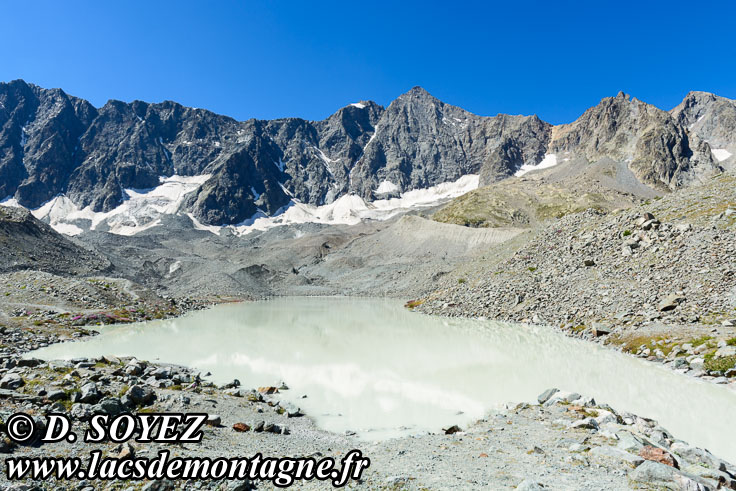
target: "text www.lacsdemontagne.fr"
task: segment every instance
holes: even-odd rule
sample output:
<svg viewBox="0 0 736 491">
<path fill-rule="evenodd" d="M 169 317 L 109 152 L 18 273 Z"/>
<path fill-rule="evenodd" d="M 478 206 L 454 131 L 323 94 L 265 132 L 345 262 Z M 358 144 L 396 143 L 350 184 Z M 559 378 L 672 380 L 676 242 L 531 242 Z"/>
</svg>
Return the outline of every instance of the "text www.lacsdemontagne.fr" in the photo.
<svg viewBox="0 0 736 491">
<path fill-rule="evenodd" d="M 311 457 L 295 458 L 281 458 L 263 457 L 260 453 L 248 458 L 171 457 L 169 450 L 160 451 L 157 458 L 120 458 L 103 457 L 101 450 L 93 450 L 87 460 L 76 457 L 65 458 L 59 457 L 32 458 L 28 457 L 11 458 L 6 460 L 6 476 L 11 480 L 31 478 L 37 480 L 53 478 L 61 480 L 78 479 L 124 480 L 195 479 L 208 480 L 212 479 L 263 480 L 270 481 L 278 487 L 288 487 L 296 481 L 311 480 L 329 481 L 334 487 L 341 487 L 351 480 L 358 480 L 363 472 L 370 464 L 370 459 L 363 457 L 359 450 L 351 450 L 337 463 L 334 458 L 327 457 L 317 460 Z"/>
</svg>

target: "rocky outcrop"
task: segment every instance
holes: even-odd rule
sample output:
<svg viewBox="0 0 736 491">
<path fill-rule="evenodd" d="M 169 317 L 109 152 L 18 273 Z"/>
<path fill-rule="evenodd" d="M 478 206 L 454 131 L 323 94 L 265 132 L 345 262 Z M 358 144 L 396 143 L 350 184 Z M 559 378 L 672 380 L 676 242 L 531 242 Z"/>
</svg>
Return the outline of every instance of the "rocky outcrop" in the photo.
<svg viewBox="0 0 736 491">
<path fill-rule="evenodd" d="M 690 92 L 680 104 L 669 112 L 673 118 L 690 132 L 708 143 L 715 157 L 723 166 L 731 166 L 736 164 L 736 106 L 735 101 L 705 92 Z"/>
<path fill-rule="evenodd" d="M 26 210 L 19 208 L 0 206 L 0 273 L 30 269 L 60 274 L 92 274 L 111 270 L 110 262 L 94 252 L 68 239 L 54 230 L 46 224 L 36 219 Z"/>
<path fill-rule="evenodd" d="M 375 135 L 366 146 L 363 157 L 358 161 L 351 173 L 350 191 L 369 199 L 383 196 L 377 190 L 383 181 L 391 182 L 393 193 L 432 186 L 444 182 L 456 180 L 465 174 L 481 174 L 481 183 L 488 183 L 510 176 L 525 163 L 534 164 L 542 160 L 549 136 L 551 126 L 535 116 L 528 117 L 501 115 L 494 117 L 481 117 L 440 101 L 420 87 L 416 87 L 392 102 L 376 126 Z"/>
<path fill-rule="evenodd" d="M 621 92 L 615 98 L 605 98 L 596 106 L 589 109 L 575 122 L 557 127 L 553 131 L 549 152 L 566 154 L 568 159 L 580 155 L 592 163 L 605 158 L 626 162 L 640 181 L 661 190 L 671 190 L 697 182 L 721 169 L 711 153 L 708 145 L 695 135 L 691 134 L 668 113 L 648 104 L 644 103 Z"/>
</svg>

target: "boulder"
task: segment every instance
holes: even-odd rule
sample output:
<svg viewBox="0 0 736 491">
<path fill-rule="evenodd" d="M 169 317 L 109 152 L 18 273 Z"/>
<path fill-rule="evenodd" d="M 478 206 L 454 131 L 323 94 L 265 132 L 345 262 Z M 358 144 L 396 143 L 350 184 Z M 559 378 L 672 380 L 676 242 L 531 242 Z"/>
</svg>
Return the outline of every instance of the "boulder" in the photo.
<svg viewBox="0 0 736 491">
<path fill-rule="evenodd" d="M 79 398 L 79 402 L 89 404 L 93 404 L 99 401 L 101 397 L 101 394 L 98 389 L 95 383 L 90 382 L 82 386 Z"/>
<path fill-rule="evenodd" d="M 559 392 L 559 389 L 555 388 L 551 388 L 549 389 L 548 389 L 538 396 L 537 400 L 538 400 L 539 404 L 543 404 L 549 400 L 552 396 L 558 392 Z"/>
<path fill-rule="evenodd" d="M 709 491 L 711 488 L 708 482 L 701 478 L 691 475 L 683 473 L 673 467 L 652 461 L 646 461 L 628 473 L 628 477 L 632 484 L 642 485 L 657 489 L 667 489 L 675 491 L 685 490 L 690 491 Z"/>
<path fill-rule="evenodd" d="M 24 381 L 20 375 L 15 373 L 9 373 L 0 379 L 0 388 L 4 389 L 15 390 L 25 385 Z"/>
<path fill-rule="evenodd" d="M 645 445 L 639 450 L 638 455 L 646 460 L 658 462 L 675 468 L 680 468 L 674 457 L 668 452 L 663 449 L 649 445 Z"/>
<path fill-rule="evenodd" d="M 666 297 L 660 302 L 658 306 L 658 310 L 663 312 L 668 311 L 674 310 L 677 306 L 686 300 L 686 298 L 682 296 L 675 293 L 672 293 Z"/>
</svg>

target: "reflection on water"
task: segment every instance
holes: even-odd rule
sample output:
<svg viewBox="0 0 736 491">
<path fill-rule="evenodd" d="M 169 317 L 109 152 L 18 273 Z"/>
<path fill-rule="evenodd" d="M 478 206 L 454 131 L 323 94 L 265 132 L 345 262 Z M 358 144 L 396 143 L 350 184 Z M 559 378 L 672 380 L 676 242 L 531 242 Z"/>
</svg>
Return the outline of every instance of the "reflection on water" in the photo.
<svg viewBox="0 0 736 491">
<path fill-rule="evenodd" d="M 181 364 L 212 372 L 215 383 L 223 383 L 238 377 L 245 387 L 273 385 L 282 379 L 292 388 L 281 395 L 304 409 L 323 428 L 334 431 L 353 430 L 370 439 L 429 431 L 453 424 L 466 424 L 505 402 L 533 401 L 540 392 L 552 386 L 591 396 L 614 407 L 656 419 L 678 437 L 708 449 L 736 463 L 736 426 L 732 417 L 736 412 L 736 393 L 600 347 L 569 338 L 544 328 L 474 320 L 451 320 L 411 313 L 395 300 L 299 297 L 221 306 L 175 319 L 128 326 L 103 328 L 103 334 L 87 341 L 50 346 L 32 355 L 47 359 L 110 354 Z"/>
</svg>

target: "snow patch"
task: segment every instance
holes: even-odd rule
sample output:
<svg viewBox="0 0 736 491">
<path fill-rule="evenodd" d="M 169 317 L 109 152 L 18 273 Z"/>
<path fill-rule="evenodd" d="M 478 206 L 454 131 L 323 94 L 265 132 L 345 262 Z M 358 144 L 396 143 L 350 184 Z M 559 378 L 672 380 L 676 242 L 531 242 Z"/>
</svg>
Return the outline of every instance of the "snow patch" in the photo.
<svg viewBox="0 0 736 491">
<path fill-rule="evenodd" d="M 557 156 L 554 154 L 548 154 L 544 156 L 542 161 L 535 165 L 531 165 L 525 164 L 513 175 L 517 176 L 521 176 L 531 171 L 543 169 L 551 167 L 557 165 Z"/>
<path fill-rule="evenodd" d="M 12 207 L 21 207 L 21 206 L 16 199 L 11 196 L 9 196 L 0 201 L 0 205 Z"/>
<path fill-rule="evenodd" d="M 260 212 L 244 222 L 234 226 L 228 226 L 236 235 L 243 235 L 255 231 L 263 231 L 277 226 L 307 223 L 336 224 L 354 225 L 366 219 L 386 220 L 411 209 L 423 208 L 437 205 L 477 188 L 479 184 L 479 175 L 466 175 L 454 182 L 443 183 L 429 188 L 410 191 L 401 194 L 401 197 L 367 202 L 357 195 L 344 195 L 333 202 L 322 206 L 313 206 L 293 200 L 286 206 L 270 217 Z M 215 227 L 209 231 L 217 234 L 222 227 Z"/>
<path fill-rule="evenodd" d="M 160 186 L 146 190 L 126 189 L 125 193 L 129 198 L 110 212 L 95 212 L 89 207 L 81 209 L 65 196 L 59 196 L 51 200 L 32 212 L 35 217 L 50 224 L 54 229 L 62 233 L 75 232 L 74 235 L 83 232 L 82 228 L 91 230 L 102 229 L 105 224 L 109 232 L 122 235 L 132 235 L 159 225 L 163 216 L 177 213 L 186 195 L 197 189 L 212 176 L 211 175 L 189 176 L 160 177 Z"/>
<path fill-rule="evenodd" d="M 356 107 L 360 109 L 363 109 L 367 107 L 365 104 L 359 103 L 351 103 L 350 105 L 354 107 Z"/>
<path fill-rule="evenodd" d="M 732 155 L 728 150 L 724 149 L 711 149 L 712 153 L 716 159 L 720 162 L 725 160 L 732 156 Z"/>
<path fill-rule="evenodd" d="M 378 187 L 374 192 L 378 194 L 391 193 L 395 192 L 399 190 L 399 186 L 390 181 L 385 180 L 380 183 Z"/>
<path fill-rule="evenodd" d="M 71 236 L 75 236 L 82 233 L 83 229 L 73 224 L 63 223 L 59 223 L 53 228 L 59 233 Z"/>
</svg>

